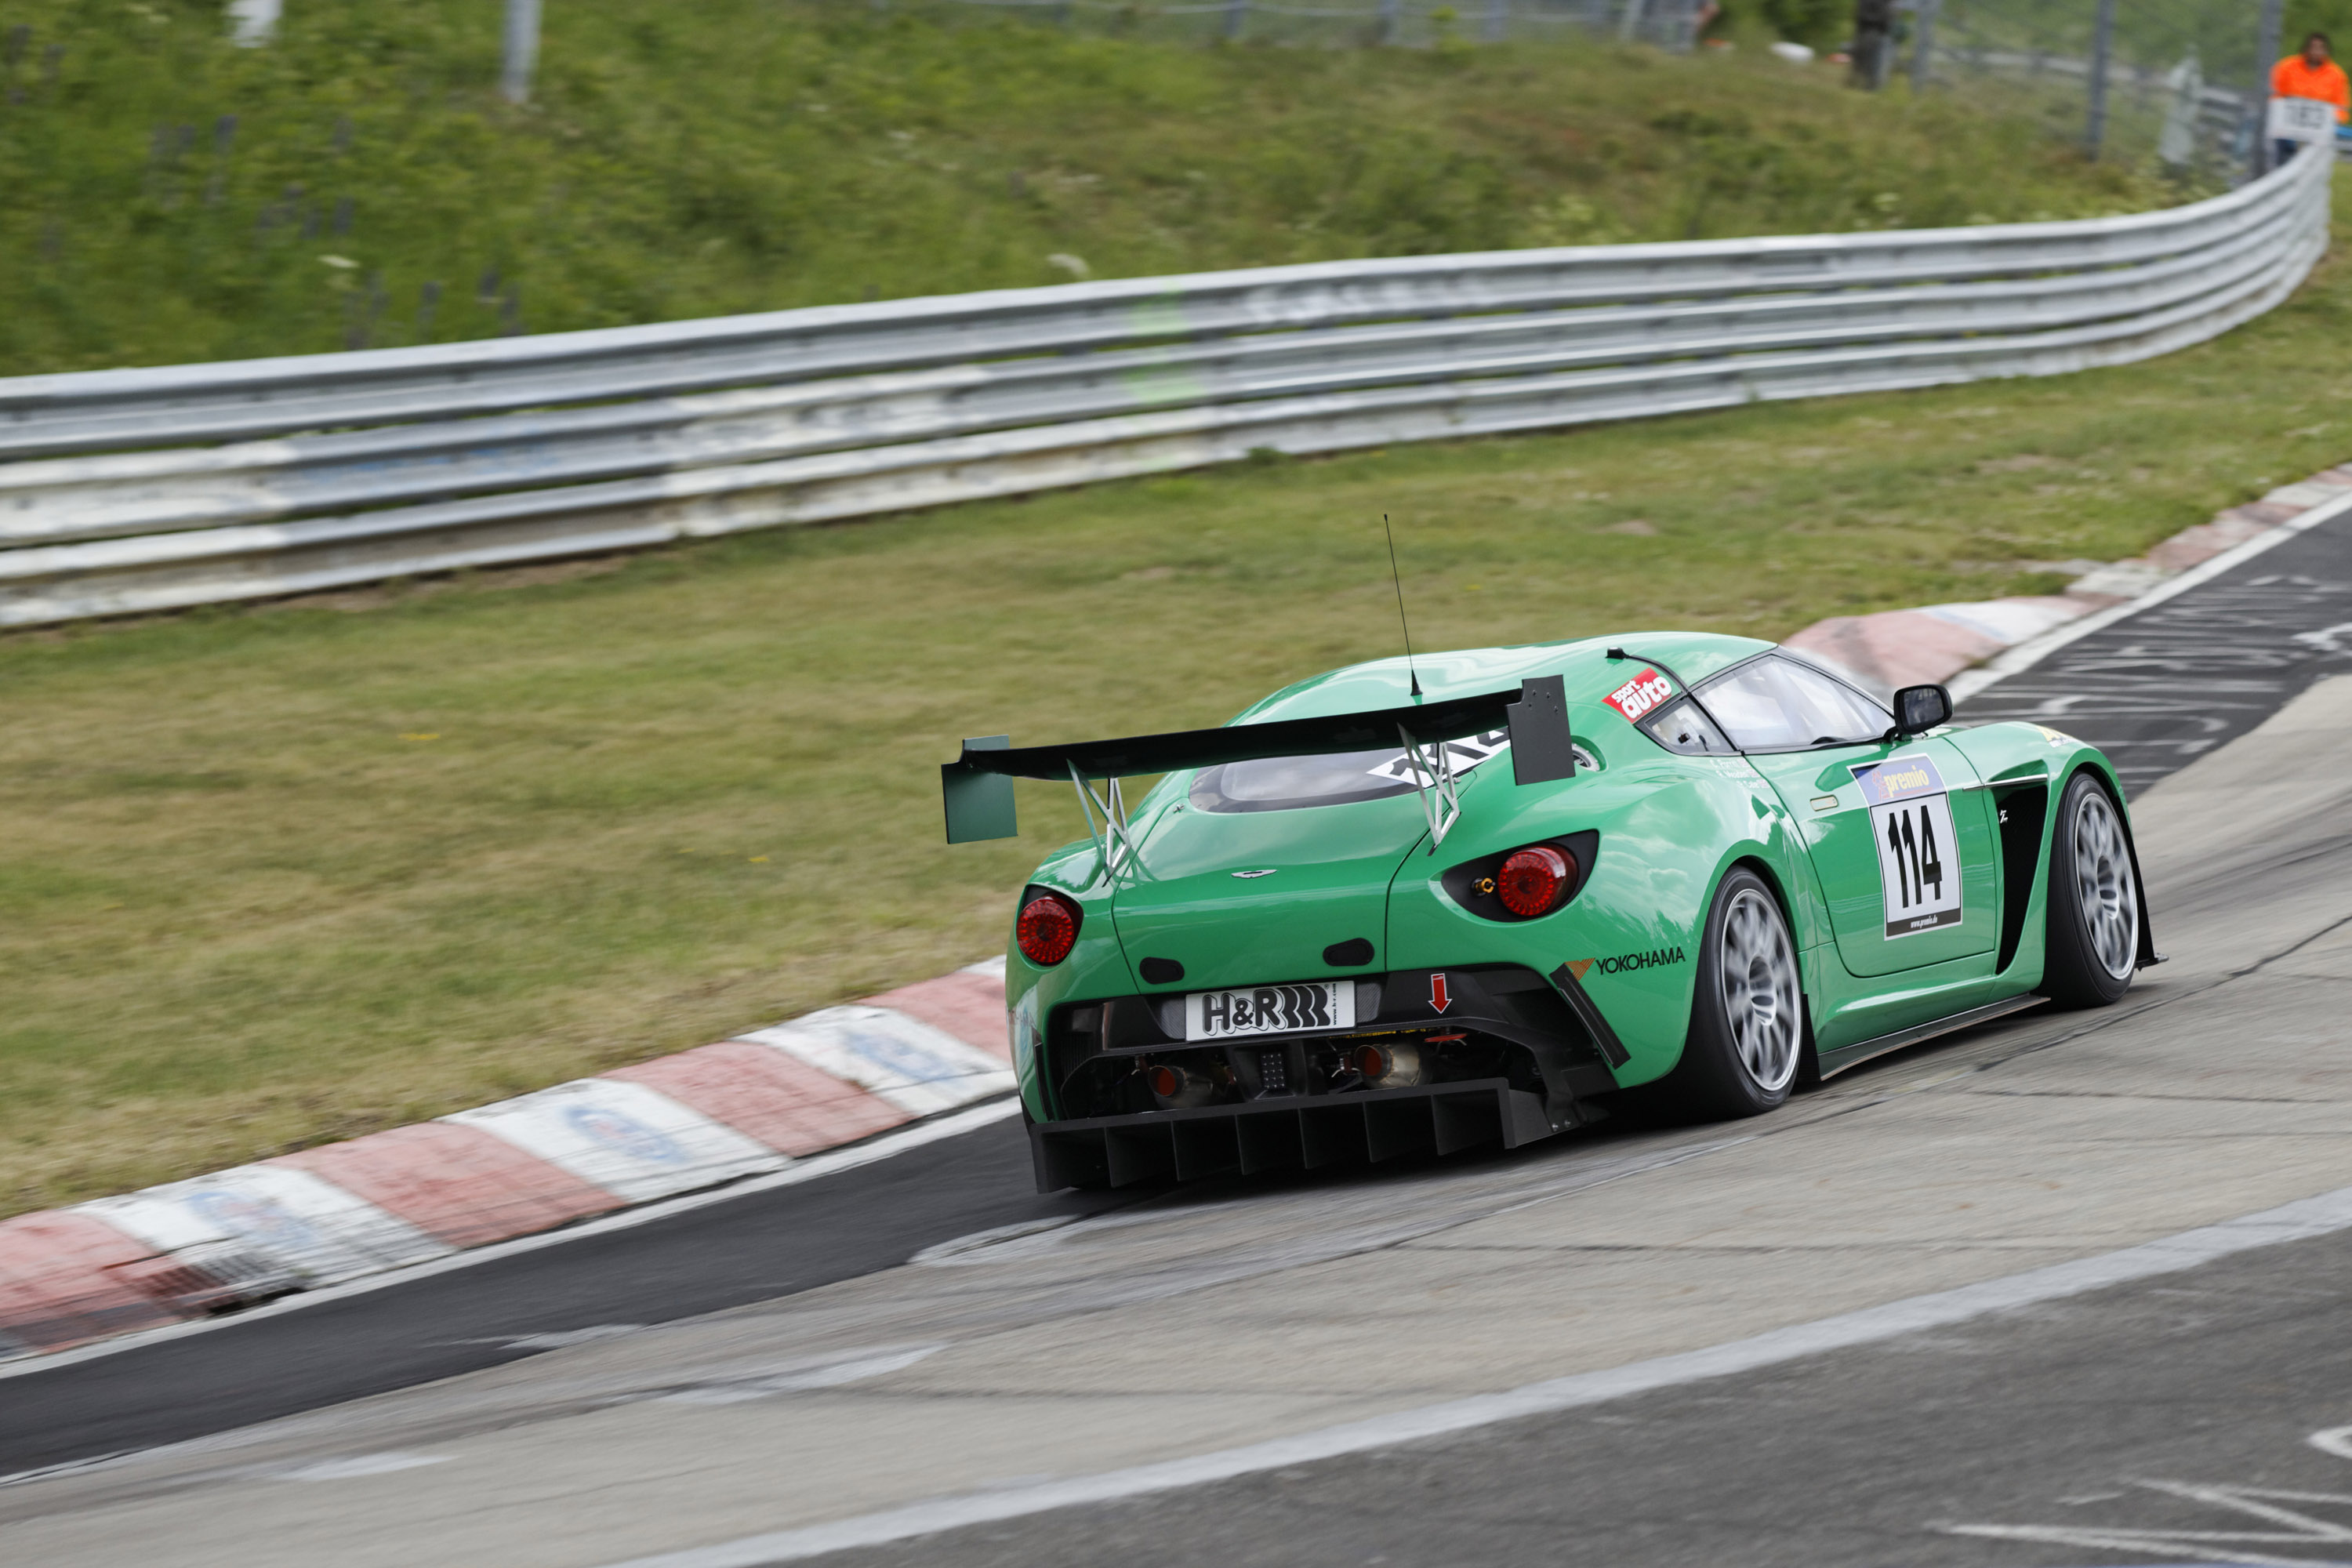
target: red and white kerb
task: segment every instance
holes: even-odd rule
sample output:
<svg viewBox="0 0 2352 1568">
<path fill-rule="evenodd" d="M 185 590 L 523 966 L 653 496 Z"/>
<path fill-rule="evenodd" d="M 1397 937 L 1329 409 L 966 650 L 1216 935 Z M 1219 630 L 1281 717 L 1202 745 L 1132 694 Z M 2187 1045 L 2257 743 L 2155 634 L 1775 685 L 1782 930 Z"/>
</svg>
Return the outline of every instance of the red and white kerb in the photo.
<svg viewBox="0 0 2352 1568">
<path fill-rule="evenodd" d="M 1630 721 L 1637 721 L 1666 701 L 1675 694 L 1672 683 L 1654 668 L 1645 668 L 1635 677 L 1605 697 L 1603 700 Z"/>
</svg>

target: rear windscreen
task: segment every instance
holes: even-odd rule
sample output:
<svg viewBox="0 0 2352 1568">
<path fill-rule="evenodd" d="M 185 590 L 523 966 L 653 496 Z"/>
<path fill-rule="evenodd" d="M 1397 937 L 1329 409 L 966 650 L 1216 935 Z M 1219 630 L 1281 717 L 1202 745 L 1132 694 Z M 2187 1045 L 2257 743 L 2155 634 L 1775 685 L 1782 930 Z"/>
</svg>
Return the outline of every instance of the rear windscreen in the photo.
<svg viewBox="0 0 2352 1568">
<path fill-rule="evenodd" d="M 1197 810 L 1231 813 L 1287 809 L 1375 799 L 1412 792 L 1421 783 L 1402 747 L 1393 747 L 1350 752 L 1253 760 L 1202 769 L 1192 785 L 1188 799 Z M 1507 748 L 1507 731 L 1501 730 L 1446 743 L 1454 773 L 1461 774 Z"/>
</svg>

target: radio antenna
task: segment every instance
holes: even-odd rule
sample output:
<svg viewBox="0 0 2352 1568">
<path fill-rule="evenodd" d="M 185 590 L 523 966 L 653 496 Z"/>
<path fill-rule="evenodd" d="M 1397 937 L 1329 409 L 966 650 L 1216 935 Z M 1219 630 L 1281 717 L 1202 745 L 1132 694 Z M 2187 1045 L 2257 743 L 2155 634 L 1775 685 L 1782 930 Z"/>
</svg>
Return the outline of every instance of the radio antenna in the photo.
<svg viewBox="0 0 2352 1568">
<path fill-rule="evenodd" d="M 1406 616 L 1393 542 L 1393 531 L 1388 514 L 1383 512 L 1383 524 L 1391 563 L 1392 583 L 1395 588 L 1408 664 L 1411 695 L 1416 699 L 1423 696 L 1417 679 L 1411 645 L 1409 625 Z"/>
</svg>

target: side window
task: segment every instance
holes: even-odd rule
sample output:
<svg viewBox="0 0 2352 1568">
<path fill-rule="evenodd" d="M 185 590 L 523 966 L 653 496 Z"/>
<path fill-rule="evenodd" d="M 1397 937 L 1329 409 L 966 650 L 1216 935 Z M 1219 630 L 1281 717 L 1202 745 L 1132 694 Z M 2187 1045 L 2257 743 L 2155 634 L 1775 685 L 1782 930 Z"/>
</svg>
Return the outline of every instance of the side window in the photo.
<svg viewBox="0 0 2352 1568">
<path fill-rule="evenodd" d="M 1883 737 L 1895 722 L 1892 714 L 1851 687 L 1800 660 L 1773 655 L 1769 660 L 1785 676 L 1792 692 L 1792 704 L 1801 715 L 1800 728 L 1812 731 L 1811 744 L 1872 742 Z"/>
<path fill-rule="evenodd" d="M 1893 725 L 1892 716 L 1830 676 L 1793 660 L 1774 654 L 1751 660 L 1700 687 L 1700 694 L 1732 742 L 1742 751 L 1783 751 L 1875 740 Z"/>
<path fill-rule="evenodd" d="M 1675 700 L 1638 722 L 1638 727 L 1668 750 L 1684 754 L 1730 755 L 1735 751 L 1729 742 L 1694 703 L 1685 697 Z"/>
</svg>

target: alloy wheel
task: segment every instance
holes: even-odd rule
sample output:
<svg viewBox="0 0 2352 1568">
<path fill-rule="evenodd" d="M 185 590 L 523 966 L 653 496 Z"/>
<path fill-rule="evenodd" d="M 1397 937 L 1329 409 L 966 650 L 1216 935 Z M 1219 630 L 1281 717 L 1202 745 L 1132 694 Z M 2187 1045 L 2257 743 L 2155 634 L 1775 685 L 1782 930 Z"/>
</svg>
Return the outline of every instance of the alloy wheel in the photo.
<svg viewBox="0 0 2352 1568">
<path fill-rule="evenodd" d="M 1787 1087 L 1796 1075 L 1801 1014 L 1797 967 L 1786 925 L 1769 898 L 1751 887 L 1738 889 L 1726 908 L 1719 948 L 1721 994 L 1734 1052 L 1757 1088 L 1770 1095 Z"/>
<path fill-rule="evenodd" d="M 2096 960 L 2110 976 L 2121 980 L 2133 973 L 2138 943 L 2138 910 L 2129 850 L 2115 810 L 2104 791 L 2094 788 L 2082 794 L 2072 832 L 2074 888 L 2085 931 Z"/>
</svg>

